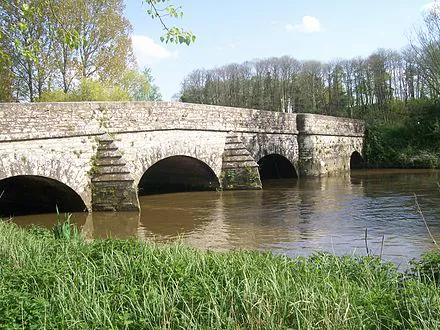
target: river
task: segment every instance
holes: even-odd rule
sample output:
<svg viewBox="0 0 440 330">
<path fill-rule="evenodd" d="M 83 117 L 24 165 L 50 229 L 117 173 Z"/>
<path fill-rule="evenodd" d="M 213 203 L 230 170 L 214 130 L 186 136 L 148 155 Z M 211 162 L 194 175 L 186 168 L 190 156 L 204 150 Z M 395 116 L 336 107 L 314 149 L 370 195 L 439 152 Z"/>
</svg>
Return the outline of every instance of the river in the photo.
<svg viewBox="0 0 440 330">
<path fill-rule="evenodd" d="M 268 250 L 289 256 L 308 255 L 316 251 L 327 251 L 338 254 L 366 254 L 367 246 L 371 254 L 382 255 L 383 260 L 392 261 L 404 269 L 411 258 L 418 258 L 424 251 L 435 248 L 421 215 L 417 209 L 415 196 L 432 235 L 440 244 L 440 170 L 382 170 L 359 170 L 343 176 L 276 180 L 264 182 L 264 190 L 255 191 L 189 192 L 144 196 L 140 197 L 141 213 L 76 213 L 72 215 L 73 220 L 81 229 L 84 236 L 91 239 L 108 237 L 123 238 L 133 237 L 147 241 L 167 242 L 180 239 L 191 246 L 216 250 L 247 249 Z M 15 217 L 15 221 L 21 225 L 37 224 L 50 227 L 55 223 L 56 216 L 52 214 Z M 367 228 L 367 244 L 365 238 Z"/>
</svg>

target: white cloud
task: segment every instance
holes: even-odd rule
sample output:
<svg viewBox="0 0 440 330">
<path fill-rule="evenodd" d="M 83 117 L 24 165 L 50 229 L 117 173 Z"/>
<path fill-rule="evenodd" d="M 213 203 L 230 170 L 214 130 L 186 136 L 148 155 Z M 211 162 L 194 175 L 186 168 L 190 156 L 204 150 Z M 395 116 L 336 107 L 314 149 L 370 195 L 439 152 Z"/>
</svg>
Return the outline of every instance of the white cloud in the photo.
<svg viewBox="0 0 440 330">
<path fill-rule="evenodd" d="M 175 58 L 179 55 L 177 52 L 172 53 L 162 46 L 163 45 L 158 44 L 152 39 L 147 36 L 139 35 L 134 35 L 130 37 L 132 38 L 133 49 L 138 61 L 138 63 L 141 67 L 150 65 L 161 60 Z"/>
<path fill-rule="evenodd" d="M 438 1 L 433 1 L 429 3 L 428 3 L 423 6 L 422 5 L 421 11 L 425 13 L 434 12 L 440 14 L 440 2 Z"/>
<path fill-rule="evenodd" d="M 322 31 L 321 25 L 319 20 L 315 17 L 311 16 L 304 16 L 299 24 L 287 24 L 285 25 L 285 29 L 290 32 L 293 31 L 297 31 L 307 33 L 319 32 Z"/>
</svg>

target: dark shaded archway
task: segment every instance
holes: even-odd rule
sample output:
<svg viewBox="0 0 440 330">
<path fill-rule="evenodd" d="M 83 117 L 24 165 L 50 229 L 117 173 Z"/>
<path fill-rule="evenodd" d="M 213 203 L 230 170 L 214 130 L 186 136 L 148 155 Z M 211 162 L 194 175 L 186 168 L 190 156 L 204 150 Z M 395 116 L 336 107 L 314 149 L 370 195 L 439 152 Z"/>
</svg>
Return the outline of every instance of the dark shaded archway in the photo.
<svg viewBox="0 0 440 330">
<path fill-rule="evenodd" d="M 206 164 L 198 159 L 186 156 L 172 156 L 159 161 L 150 167 L 143 175 L 139 183 L 139 195 L 144 195 L 177 192 L 210 190 L 216 190 L 220 185 L 217 177 L 211 168 Z"/>
<path fill-rule="evenodd" d="M 292 163 L 285 157 L 278 154 L 271 154 L 262 158 L 258 161 L 260 176 L 261 180 L 273 179 L 296 178 L 297 174 L 295 169 Z"/>
<path fill-rule="evenodd" d="M 56 180 L 41 176 L 25 175 L 19 175 L 0 180 L 0 217 L 7 217 L 17 215 L 22 215 L 48 213 L 55 213 L 57 208 L 60 212 L 77 212 L 88 211 L 81 197 L 72 189 L 66 185 Z"/>
<path fill-rule="evenodd" d="M 356 169 L 361 169 L 365 167 L 364 162 L 364 160 L 360 153 L 356 151 L 354 151 L 351 156 L 350 159 L 350 168 L 351 170 Z"/>
</svg>

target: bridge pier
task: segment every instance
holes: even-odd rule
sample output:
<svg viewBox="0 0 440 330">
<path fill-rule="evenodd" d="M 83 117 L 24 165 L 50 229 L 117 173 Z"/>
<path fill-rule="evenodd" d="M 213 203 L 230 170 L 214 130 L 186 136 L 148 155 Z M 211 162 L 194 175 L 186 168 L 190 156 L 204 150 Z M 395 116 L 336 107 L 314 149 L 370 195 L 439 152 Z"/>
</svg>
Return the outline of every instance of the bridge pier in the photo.
<svg viewBox="0 0 440 330">
<path fill-rule="evenodd" d="M 345 118 L 334 117 L 312 114 L 298 114 L 297 118 L 299 157 L 298 165 L 300 176 L 323 176 L 350 171 L 350 157 L 355 150 L 360 154 L 363 148 L 364 128 L 363 122 L 356 120 Z"/>
<path fill-rule="evenodd" d="M 118 148 L 115 144 L 113 140 L 108 134 L 105 134 L 98 139 L 98 146 L 95 160 L 90 172 L 92 187 L 92 211 L 139 211 L 140 209 L 137 191 L 134 181 Z"/>
<path fill-rule="evenodd" d="M 262 185 L 258 168 L 258 165 L 235 133 L 229 132 L 226 138 L 225 147 L 223 157 L 221 176 L 220 180 L 222 189 L 227 190 L 261 189 Z"/>
</svg>

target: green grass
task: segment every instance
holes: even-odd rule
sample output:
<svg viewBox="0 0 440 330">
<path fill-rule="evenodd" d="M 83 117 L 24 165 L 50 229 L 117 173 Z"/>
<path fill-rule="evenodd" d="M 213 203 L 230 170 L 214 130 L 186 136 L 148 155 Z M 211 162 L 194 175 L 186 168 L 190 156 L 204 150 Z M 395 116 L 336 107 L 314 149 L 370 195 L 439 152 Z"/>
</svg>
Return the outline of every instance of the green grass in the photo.
<svg viewBox="0 0 440 330">
<path fill-rule="evenodd" d="M 145 244 L 134 240 L 103 240 L 87 243 L 75 235 L 55 237 L 51 231 L 39 228 L 23 229 L 11 223 L 0 222 L 0 329 L 7 329 L 408 329 L 440 329 L 440 294 L 436 282 L 420 276 L 415 266 L 412 274 L 405 275 L 399 272 L 391 265 L 374 258 L 337 257 L 329 254 L 317 254 L 307 258 L 290 258 L 264 253 L 242 251 L 221 253 L 196 250 L 177 243 L 168 245 Z"/>
</svg>

